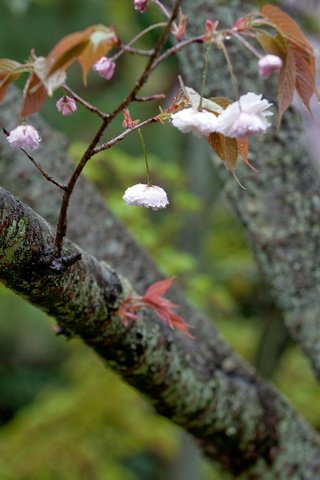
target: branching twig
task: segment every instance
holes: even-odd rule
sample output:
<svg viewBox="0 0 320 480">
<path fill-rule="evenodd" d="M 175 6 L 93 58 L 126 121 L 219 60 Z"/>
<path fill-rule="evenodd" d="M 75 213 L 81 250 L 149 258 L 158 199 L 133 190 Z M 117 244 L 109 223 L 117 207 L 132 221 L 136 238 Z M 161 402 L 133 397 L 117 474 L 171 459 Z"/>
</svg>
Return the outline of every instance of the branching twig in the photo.
<svg viewBox="0 0 320 480">
<path fill-rule="evenodd" d="M 56 180 L 47 173 L 41 166 L 25 149 L 20 147 L 20 149 L 40 172 L 46 180 L 58 187 L 60 189 L 64 191 L 65 191 L 67 187 Z M 6 136 L 9 136 L 9 132 L 4 128 L 3 127 L 3 131 Z"/>
<path fill-rule="evenodd" d="M 158 122 L 158 121 L 157 117 L 152 117 L 136 125 L 131 128 L 126 130 L 111 140 L 103 144 L 98 147 L 94 148 L 92 155 L 94 155 L 101 152 L 111 148 L 112 147 L 117 143 L 125 139 L 128 135 L 134 131 L 139 129 L 149 124 L 153 123 Z"/>
<path fill-rule="evenodd" d="M 74 171 L 66 187 L 63 197 L 58 220 L 56 229 L 56 233 L 54 247 L 54 256 L 61 257 L 63 242 L 66 233 L 67 223 L 67 214 L 71 196 L 75 185 L 87 162 L 95 153 L 95 148 L 110 122 L 121 112 L 135 99 L 138 92 L 146 82 L 152 72 L 152 67 L 154 62 L 159 55 L 171 31 L 171 28 L 179 10 L 182 0 L 176 0 L 170 18 L 166 24 L 157 42 L 152 55 L 150 56 L 146 66 L 127 97 L 120 103 L 118 107 L 105 118 L 98 131 L 86 150 Z"/>
<path fill-rule="evenodd" d="M 63 84 L 63 88 L 65 92 L 72 96 L 77 102 L 81 104 L 88 110 L 93 113 L 94 113 L 104 120 L 107 120 L 109 116 L 107 113 L 103 112 L 85 100 L 74 92 L 67 84 Z"/>
</svg>

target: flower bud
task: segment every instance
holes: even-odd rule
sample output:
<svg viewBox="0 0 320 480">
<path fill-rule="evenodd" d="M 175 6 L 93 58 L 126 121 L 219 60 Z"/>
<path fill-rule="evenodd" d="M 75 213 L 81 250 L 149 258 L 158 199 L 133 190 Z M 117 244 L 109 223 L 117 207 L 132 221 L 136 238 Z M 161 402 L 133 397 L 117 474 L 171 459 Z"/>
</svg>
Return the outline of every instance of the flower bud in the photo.
<svg viewBox="0 0 320 480">
<path fill-rule="evenodd" d="M 141 13 L 143 13 L 146 9 L 148 5 L 148 0 L 134 0 L 134 9 L 140 12 Z"/>
<path fill-rule="evenodd" d="M 268 54 L 260 58 L 260 59 L 258 63 L 259 69 L 259 73 L 260 77 L 264 78 L 268 77 L 275 71 L 280 70 L 283 64 L 283 62 L 281 58 L 275 55 L 269 54 Z"/>
<path fill-rule="evenodd" d="M 107 80 L 110 80 L 113 76 L 116 64 L 106 57 L 102 57 L 93 65 L 93 69 L 98 72 L 98 74 L 102 77 Z"/>
<path fill-rule="evenodd" d="M 125 191 L 123 198 L 126 203 L 131 206 L 141 206 L 155 210 L 165 208 L 169 203 L 166 192 L 159 186 L 142 184 L 141 183 L 130 187 Z"/>
<path fill-rule="evenodd" d="M 75 100 L 72 98 L 65 95 L 59 99 L 56 103 L 56 106 L 58 110 L 62 115 L 67 116 L 72 114 L 77 110 L 77 106 Z"/>
<path fill-rule="evenodd" d="M 38 149 L 41 138 L 37 130 L 33 126 L 29 125 L 20 125 L 11 131 L 7 138 L 8 142 L 12 147 L 32 149 Z"/>
</svg>

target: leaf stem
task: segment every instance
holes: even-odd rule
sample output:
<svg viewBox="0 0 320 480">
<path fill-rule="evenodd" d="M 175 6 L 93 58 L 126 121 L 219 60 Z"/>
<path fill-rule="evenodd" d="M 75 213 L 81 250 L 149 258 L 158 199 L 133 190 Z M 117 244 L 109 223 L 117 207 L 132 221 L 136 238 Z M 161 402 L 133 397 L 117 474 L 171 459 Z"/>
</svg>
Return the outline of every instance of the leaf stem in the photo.
<svg viewBox="0 0 320 480">
<path fill-rule="evenodd" d="M 208 69 L 209 61 L 209 56 L 211 49 L 212 44 L 213 43 L 209 42 L 206 49 L 204 65 L 202 76 L 202 79 L 200 93 L 200 99 L 198 109 L 198 111 L 202 111 L 202 106 L 204 94 L 207 78 Z"/>
<path fill-rule="evenodd" d="M 147 155 L 146 145 L 140 128 L 138 128 L 138 133 L 141 143 L 142 148 L 143 150 L 146 168 L 147 176 L 147 185 L 149 186 L 153 185 L 152 184 L 150 177 L 150 172 Z"/>
</svg>

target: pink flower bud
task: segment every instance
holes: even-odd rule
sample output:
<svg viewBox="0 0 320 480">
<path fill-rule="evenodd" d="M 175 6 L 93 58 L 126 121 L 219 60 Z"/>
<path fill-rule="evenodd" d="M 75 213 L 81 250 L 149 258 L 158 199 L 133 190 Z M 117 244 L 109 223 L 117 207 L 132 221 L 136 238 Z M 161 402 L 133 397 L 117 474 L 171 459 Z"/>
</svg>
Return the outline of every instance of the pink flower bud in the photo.
<svg viewBox="0 0 320 480">
<path fill-rule="evenodd" d="M 38 132 L 33 126 L 29 125 L 20 125 L 11 131 L 7 138 L 8 142 L 12 147 L 33 149 L 37 149 L 41 140 Z"/>
<path fill-rule="evenodd" d="M 283 64 L 282 59 L 276 55 L 268 54 L 260 58 L 260 59 L 258 63 L 259 69 L 259 73 L 260 77 L 264 78 L 268 77 L 275 71 L 280 70 Z"/>
<path fill-rule="evenodd" d="M 148 0 L 134 0 L 134 9 L 140 12 L 141 13 L 143 13 L 146 9 L 148 5 Z"/>
<path fill-rule="evenodd" d="M 245 16 L 238 19 L 236 21 L 231 28 L 232 28 L 233 31 L 238 32 L 242 32 L 249 28 L 250 24 L 250 21 L 249 16 Z"/>
<path fill-rule="evenodd" d="M 73 114 L 77 109 L 76 103 L 74 99 L 65 95 L 59 99 L 56 103 L 56 106 L 58 110 L 62 115 L 67 116 Z"/>
<path fill-rule="evenodd" d="M 155 210 L 165 208 L 169 203 L 166 192 L 160 187 L 151 185 L 151 186 L 144 184 L 137 184 L 133 186 L 128 188 L 123 196 L 124 201 L 131 206 L 141 206 Z"/>
<path fill-rule="evenodd" d="M 98 74 L 102 77 L 107 80 L 110 80 L 113 76 L 116 64 L 106 57 L 102 57 L 93 65 L 93 69 L 98 72 Z"/>
</svg>

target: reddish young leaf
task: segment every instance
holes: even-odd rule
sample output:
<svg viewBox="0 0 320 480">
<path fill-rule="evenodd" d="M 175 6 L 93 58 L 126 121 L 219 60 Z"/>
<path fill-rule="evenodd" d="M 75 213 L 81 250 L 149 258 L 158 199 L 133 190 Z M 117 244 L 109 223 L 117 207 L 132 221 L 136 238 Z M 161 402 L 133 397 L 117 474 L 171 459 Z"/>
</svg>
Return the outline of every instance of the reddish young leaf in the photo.
<svg viewBox="0 0 320 480">
<path fill-rule="evenodd" d="M 32 73 L 26 83 L 23 94 L 23 102 L 21 111 L 20 116 L 23 118 L 31 114 L 39 111 L 47 97 L 47 92 L 41 81 L 38 76 L 34 73 Z"/>
<path fill-rule="evenodd" d="M 90 36 L 92 32 L 92 27 L 90 27 L 85 30 L 80 32 L 76 32 L 66 36 L 60 40 L 50 52 L 47 58 L 49 64 L 51 64 L 51 67 L 48 73 L 48 76 L 52 74 L 58 70 L 65 70 L 69 66 L 77 59 L 87 46 L 89 42 Z"/>
<path fill-rule="evenodd" d="M 284 60 L 283 66 L 280 71 L 279 82 L 278 101 L 279 115 L 279 119 L 278 123 L 280 126 L 282 116 L 289 106 L 291 105 L 295 88 L 296 80 L 296 66 L 294 57 L 292 49 L 288 48 L 286 56 Z"/>
<path fill-rule="evenodd" d="M 277 31 L 283 35 L 286 38 L 301 48 L 306 51 L 313 52 L 312 46 L 311 45 L 306 38 L 297 23 L 288 15 L 279 8 L 273 5 L 267 4 L 262 7 L 261 12 L 273 25 Z"/>
<path fill-rule="evenodd" d="M 157 297 L 163 296 L 171 286 L 172 283 L 175 277 L 171 277 L 171 278 L 156 282 L 149 287 L 145 293 L 144 298 L 148 298 Z"/>
</svg>

